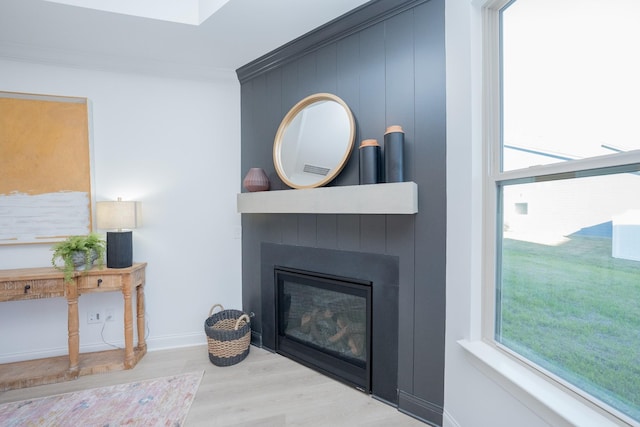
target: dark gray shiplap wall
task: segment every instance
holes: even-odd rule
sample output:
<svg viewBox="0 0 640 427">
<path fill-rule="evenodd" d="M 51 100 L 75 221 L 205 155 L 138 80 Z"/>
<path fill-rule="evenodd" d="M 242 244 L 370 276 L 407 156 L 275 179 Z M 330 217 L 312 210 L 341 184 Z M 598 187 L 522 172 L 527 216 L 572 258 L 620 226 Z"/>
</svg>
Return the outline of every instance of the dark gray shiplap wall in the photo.
<svg viewBox="0 0 640 427">
<path fill-rule="evenodd" d="M 332 22 L 268 55 L 240 68 L 242 136 L 241 165 L 244 174 L 253 166 L 267 170 L 273 189 L 286 189 L 275 172 L 272 160 L 273 141 L 280 122 L 289 109 L 302 98 L 317 92 L 331 92 L 342 98 L 352 110 L 357 122 L 357 138 L 353 153 L 345 169 L 330 185 L 358 185 L 358 145 L 362 139 L 375 138 L 381 143 L 387 125 L 401 125 L 405 131 L 405 179 L 418 183 L 419 213 L 415 215 L 321 215 L 299 214 L 243 214 L 242 221 L 243 310 L 256 313 L 251 327 L 260 335 L 260 244 L 264 242 L 376 253 L 398 256 L 400 261 L 399 362 L 399 409 L 438 425 L 442 423 L 444 387 L 446 176 L 444 0 L 379 0 L 367 4 L 342 18 Z"/>
</svg>

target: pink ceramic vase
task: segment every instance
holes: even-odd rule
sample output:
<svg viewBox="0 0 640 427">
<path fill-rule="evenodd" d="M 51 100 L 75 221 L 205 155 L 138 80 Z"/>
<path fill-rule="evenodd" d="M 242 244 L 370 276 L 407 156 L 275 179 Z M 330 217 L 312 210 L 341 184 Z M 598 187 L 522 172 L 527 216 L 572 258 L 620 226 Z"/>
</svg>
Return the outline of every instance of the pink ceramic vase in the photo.
<svg viewBox="0 0 640 427">
<path fill-rule="evenodd" d="M 263 169 L 259 168 L 251 168 L 248 172 L 243 181 L 243 185 L 249 192 L 266 191 L 270 189 L 270 183 L 268 177 Z"/>
</svg>

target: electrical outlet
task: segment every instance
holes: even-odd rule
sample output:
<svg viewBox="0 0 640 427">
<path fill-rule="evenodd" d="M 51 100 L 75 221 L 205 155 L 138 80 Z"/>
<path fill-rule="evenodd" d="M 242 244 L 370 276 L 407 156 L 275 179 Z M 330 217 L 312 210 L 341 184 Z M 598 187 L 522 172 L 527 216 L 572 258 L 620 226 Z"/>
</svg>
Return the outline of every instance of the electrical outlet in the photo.
<svg viewBox="0 0 640 427">
<path fill-rule="evenodd" d="M 105 311 L 105 321 L 109 322 L 110 321 L 114 321 L 115 319 L 115 310 L 112 308 L 107 308 Z"/>
<path fill-rule="evenodd" d="M 88 312 L 87 323 L 101 323 L 103 320 L 102 316 L 103 317 L 99 311 L 91 311 L 93 312 Z"/>
</svg>

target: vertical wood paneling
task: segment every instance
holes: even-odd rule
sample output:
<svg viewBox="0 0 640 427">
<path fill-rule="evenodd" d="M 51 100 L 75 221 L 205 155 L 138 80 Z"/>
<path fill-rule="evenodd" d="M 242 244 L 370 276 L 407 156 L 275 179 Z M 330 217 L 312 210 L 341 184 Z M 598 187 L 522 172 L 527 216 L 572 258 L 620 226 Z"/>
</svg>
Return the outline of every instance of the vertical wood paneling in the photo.
<svg viewBox="0 0 640 427">
<path fill-rule="evenodd" d="M 415 89 L 414 48 L 414 13 L 410 11 L 391 18 L 385 22 L 386 35 L 385 44 L 386 62 L 385 88 L 386 98 L 385 126 L 398 125 L 402 126 L 405 133 L 404 156 L 404 172 L 406 180 L 415 180 L 413 165 L 417 160 L 415 154 L 415 124 L 414 109 L 416 93 Z M 416 284 L 414 271 L 415 253 L 414 227 L 408 225 L 405 217 L 389 216 L 387 220 L 387 250 L 400 255 L 400 279 L 399 300 L 401 309 L 399 313 L 399 366 L 414 366 L 414 356 L 415 314 L 416 310 L 415 289 Z M 414 369 L 399 369 L 398 385 L 400 389 L 409 392 L 414 391 Z M 419 159 L 420 164 L 426 167 L 429 163 L 429 159 Z M 410 220 L 411 225 L 415 222 Z"/>
<path fill-rule="evenodd" d="M 257 117 L 255 116 L 261 114 L 255 100 L 262 98 L 261 90 L 264 90 L 264 77 L 257 78 L 242 87 L 241 93 L 243 97 L 241 104 L 242 112 L 241 117 L 242 123 L 256 123 Z M 241 165 L 241 170 L 243 178 L 250 166 L 246 165 L 252 165 L 265 160 L 260 158 L 262 154 L 258 142 L 257 135 L 260 131 L 258 126 L 253 126 L 249 127 L 243 127 L 241 131 L 241 137 L 248 143 L 241 146 L 241 154 L 242 158 Z"/>
<path fill-rule="evenodd" d="M 283 243 L 283 232 L 280 223 L 282 219 L 280 215 L 271 214 L 269 215 L 256 215 L 256 217 L 259 217 L 261 222 L 260 221 L 259 225 L 262 231 L 262 241 L 276 243 Z"/>
<path fill-rule="evenodd" d="M 386 220 L 384 215 L 362 215 L 360 218 L 360 247 L 362 251 L 374 253 L 386 253 Z"/>
<path fill-rule="evenodd" d="M 338 215 L 331 214 L 317 215 L 317 246 L 321 248 L 332 249 L 337 249 L 337 226 Z"/>
<path fill-rule="evenodd" d="M 433 343 L 437 343 L 440 349 L 444 341 L 445 325 L 445 305 L 446 261 L 445 257 L 446 239 L 446 191 L 445 70 L 444 23 L 444 1 L 430 1 L 414 9 L 415 16 L 416 100 L 415 110 L 416 122 L 415 158 L 423 166 L 415 168 L 414 175 L 420 184 L 419 204 L 420 220 L 416 222 L 415 301 L 422 306 L 414 312 L 416 325 L 425 325 L 415 329 L 414 344 L 414 394 L 435 405 L 443 406 L 444 370 L 444 351 L 433 351 Z"/>
<path fill-rule="evenodd" d="M 298 63 L 292 63 L 284 66 L 282 69 L 283 82 L 286 82 L 282 88 L 280 111 L 282 118 L 294 104 L 300 100 L 298 93 Z"/>
<path fill-rule="evenodd" d="M 360 249 L 360 220 L 358 215 L 340 215 L 338 219 L 338 240 L 337 249 L 357 251 Z"/>
<path fill-rule="evenodd" d="M 387 253 L 399 255 L 399 317 L 398 322 L 399 326 L 398 343 L 399 348 L 398 357 L 398 389 L 408 392 L 413 392 L 414 374 L 414 340 L 416 327 L 415 316 L 415 310 L 422 310 L 422 302 L 415 299 L 415 226 L 416 218 L 390 214 L 387 218 L 387 234 L 394 237 L 386 239 Z"/>
<path fill-rule="evenodd" d="M 306 50 L 307 54 L 289 61 L 267 73 L 267 79 L 260 75 L 242 83 L 242 168 L 248 168 L 252 164 L 268 164 L 272 169 L 271 146 L 278 125 L 288 110 L 303 97 L 316 92 L 332 92 L 343 99 L 353 111 L 357 125 L 356 143 L 349 162 L 341 174 L 329 185 L 357 185 L 359 172 L 357 147 L 362 139 L 376 138 L 382 146 L 384 130 L 390 125 L 402 125 L 405 131 L 405 178 L 418 184 L 420 212 L 416 215 L 243 215 L 243 302 L 245 309 L 259 313 L 260 307 L 260 242 L 268 242 L 393 255 L 399 258 L 399 319 L 398 388 L 405 396 L 416 397 L 404 409 L 439 425 L 443 419 L 436 409 L 443 406 L 445 290 L 446 173 L 444 11 L 444 0 L 430 0 L 416 5 L 316 50 Z M 272 180 L 272 189 L 286 188 L 277 177 Z M 260 330 L 259 321 L 253 321 L 253 328 Z M 424 408 L 415 402 L 428 402 Z M 269 141 L 268 150 L 262 145 Z"/>
<path fill-rule="evenodd" d="M 315 91 L 337 94 L 337 48 L 336 44 L 331 44 L 324 47 L 316 52 L 316 86 Z"/>
<path fill-rule="evenodd" d="M 337 67 L 336 71 L 337 75 L 337 94 L 341 97 L 350 108 L 354 114 L 356 122 L 356 134 L 351 156 L 347 164 L 343 170 L 334 181 L 334 185 L 357 185 L 359 181 L 358 147 L 361 139 L 360 135 L 359 114 L 358 114 L 360 106 L 359 97 L 359 74 L 360 52 L 359 46 L 360 40 L 359 33 L 337 42 L 336 46 L 337 50 L 336 55 Z"/>
<path fill-rule="evenodd" d="M 293 62 L 282 66 L 282 74 L 283 82 L 287 82 L 282 87 L 281 103 L 280 108 L 281 118 L 283 118 L 288 111 L 299 101 L 303 98 L 300 95 L 299 84 L 298 80 L 299 76 L 299 67 L 298 62 Z M 270 104 L 262 105 L 263 108 L 270 108 L 275 107 Z M 289 188 L 285 186 L 284 188 Z"/>
<path fill-rule="evenodd" d="M 300 98 L 311 94 L 324 92 L 331 93 L 335 93 L 337 82 L 337 69 L 336 46 L 333 44 L 324 47 L 313 53 L 308 55 L 300 61 L 300 78 L 302 92 Z M 303 246 L 316 247 L 318 243 L 318 227 L 317 223 L 318 219 L 318 215 L 298 215 L 298 227 L 299 233 L 298 240 L 298 244 Z"/>
<path fill-rule="evenodd" d="M 302 246 L 315 247 L 317 246 L 317 219 L 318 215 L 302 214 L 298 216 L 298 244 Z"/>
<path fill-rule="evenodd" d="M 360 77 L 359 86 L 360 90 L 358 114 L 361 139 L 375 138 L 380 143 L 384 131 L 385 121 L 385 33 L 384 24 L 379 24 L 361 31 L 360 38 Z"/>
<path fill-rule="evenodd" d="M 358 149 L 360 134 L 360 88 L 359 84 L 360 78 L 360 36 L 357 34 L 340 41 L 337 45 L 337 93 L 349 106 L 355 116 L 357 132 L 350 160 L 334 183 L 342 185 L 356 185 L 359 181 Z M 337 234 L 335 249 L 354 250 L 359 250 L 360 225 L 358 216 L 350 215 L 339 215 L 336 222 Z"/>
<path fill-rule="evenodd" d="M 259 260 L 261 259 L 261 242 L 282 243 L 281 232 L 279 225 L 280 218 L 276 215 L 242 215 L 242 254 L 243 288 L 242 296 L 243 310 L 247 312 L 252 312 L 257 315 L 251 320 L 253 332 L 261 333 L 262 327 L 261 313 L 262 309 L 261 292 L 261 272 Z"/>
<path fill-rule="evenodd" d="M 261 227 L 254 222 L 255 215 L 243 215 L 241 220 L 242 230 L 242 278 L 243 282 L 242 293 L 242 306 L 245 311 L 250 312 L 261 313 L 261 308 L 260 287 L 256 284 L 260 283 L 260 269 L 254 265 L 254 260 L 259 259 L 260 253 Z M 252 320 L 252 326 L 253 330 L 259 333 L 262 329 L 262 323 L 261 319 Z"/>
<path fill-rule="evenodd" d="M 314 52 L 303 57 L 297 61 L 298 67 L 298 82 L 297 99 L 299 100 L 318 91 L 317 74 L 317 54 Z"/>
<path fill-rule="evenodd" d="M 266 171 L 272 187 L 278 188 L 280 181 L 274 167 L 272 154 L 273 150 L 273 145 L 277 129 L 282 119 L 282 115 L 280 107 L 282 101 L 283 83 L 282 70 L 276 69 L 267 74 L 266 85 L 267 83 L 266 97 L 263 102 L 276 106 L 276 108 L 271 108 L 267 111 L 261 110 L 261 113 L 264 117 L 264 122 L 261 123 L 258 137 L 261 143 L 261 155 L 264 156 L 262 168 Z"/>
<path fill-rule="evenodd" d="M 253 215 L 243 215 L 241 220 L 242 232 L 242 257 L 243 287 L 242 298 L 243 308 L 249 311 L 259 308 L 261 303 L 260 296 L 260 288 L 255 284 L 260 282 L 260 271 L 251 261 L 260 256 L 259 242 L 263 239 L 264 230 L 259 223 L 260 219 Z M 255 123 L 257 115 L 261 114 L 257 100 L 264 98 L 263 94 L 265 77 L 253 79 L 241 88 L 241 117 L 242 123 Z M 264 161 L 258 140 L 259 127 L 255 126 L 247 127 L 243 126 L 241 132 L 242 138 L 246 143 L 241 146 L 241 171 L 242 175 L 239 184 L 251 165 L 255 165 L 259 162 Z M 256 331 L 261 331 L 261 321 L 257 321 L 252 324 Z"/>
<path fill-rule="evenodd" d="M 241 138 L 243 142 L 241 145 L 241 168 L 242 178 L 247 173 L 244 171 L 245 165 L 253 161 L 252 157 L 252 148 L 255 143 L 255 139 L 254 135 L 257 131 L 257 128 L 253 126 L 241 126 Z M 253 94 L 253 82 L 251 81 L 241 86 L 241 123 L 253 123 L 253 118 L 254 110 L 252 106 L 255 98 Z M 242 191 L 241 186 L 241 181 L 238 185 L 238 191 Z"/>
<path fill-rule="evenodd" d="M 405 181 L 413 180 L 413 166 L 416 159 L 414 147 L 415 143 L 414 130 L 415 81 L 416 77 L 414 63 L 414 14 L 410 11 L 394 17 L 385 22 L 386 36 L 385 41 L 386 69 L 385 82 L 386 104 L 384 133 L 387 126 L 396 125 L 402 126 L 405 133 L 404 154 L 404 171 Z"/>
<path fill-rule="evenodd" d="M 268 128 L 270 124 L 269 115 L 260 109 L 259 105 L 267 101 L 270 95 L 269 88 L 273 86 L 273 82 L 267 82 L 267 75 L 261 75 L 253 81 L 253 98 L 259 101 L 251 105 L 252 110 L 252 121 L 257 129 L 252 132 L 253 149 L 246 153 L 248 162 L 245 166 L 246 172 L 251 167 L 262 167 L 269 171 L 270 165 L 268 158 L 264 158 L 270 153 L 270 143 L 265 137 L 264 129 Z"/>
<path fill-rule="evenodd" d="M 385 25 L 381 23 L 365 30 L 360 33 L 360 78 L 359 82 L 360 91 L 358 115 L 361 138 L 366 139 L 374 138 L 381 144 L 385 119 L 385 50 Z M 385 252 L 385 242 L 386 228 L 384 218 L 379 216 L 360 216 L 360 249 L 369 252 Z"/>
<path fill-rule="evenodd" d="M 278 215 L 279 219 L 279 226 L 281 230 L 282 234 L 282 244 L 297 245 L 298 243 L 298 239 L 299 235 L 298 230 L 298 221 L 299 215 L 295 214 L 282 214 Z"/>
</svg>

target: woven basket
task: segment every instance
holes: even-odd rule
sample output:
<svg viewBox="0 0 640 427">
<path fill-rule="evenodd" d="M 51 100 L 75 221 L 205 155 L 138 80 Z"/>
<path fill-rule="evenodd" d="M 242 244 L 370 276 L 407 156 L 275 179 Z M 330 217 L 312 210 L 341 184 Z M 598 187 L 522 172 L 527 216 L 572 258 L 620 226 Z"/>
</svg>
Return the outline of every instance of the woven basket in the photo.
<svg viewBox="0 0 640 427">
<path fill-rule="evenodd" d="M 225 310 L 221 304 L 216 304 L 211 309 L 208 317 L 205 321 L 204 327 L 208 342 L 209 359 L 215 366 L 230 366 L 238 363 L 245 359 L 249 353 L 251 335 L 250 320 L 249 316 L 241 311 L 237 310 Z M 218 306 L 222 311 L 213 313 Z"/>
</svg>

